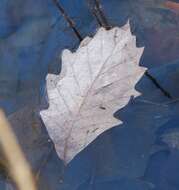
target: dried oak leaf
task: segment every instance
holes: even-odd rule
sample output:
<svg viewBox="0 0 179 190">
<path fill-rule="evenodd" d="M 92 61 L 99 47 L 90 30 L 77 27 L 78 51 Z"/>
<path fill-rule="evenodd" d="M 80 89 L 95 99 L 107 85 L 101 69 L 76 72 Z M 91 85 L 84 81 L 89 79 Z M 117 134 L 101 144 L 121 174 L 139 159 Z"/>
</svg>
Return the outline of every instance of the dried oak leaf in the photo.
<svg viewBox="0 0 179 190">
<path fill-rule="evenodd" d="M 54 142 L 57 151 L 60 157 L 67 163 L 98 136 L 109 128 L 111 128 L 120 123 L 120 121 L 113 117 L 114 112 L 123 107 L 127 104 L 131 96 L 138 96 L 139 94 L 135 89 L 135 85 L 144 73 L 146 70 L 138 65 L 143 49 L 144 48 L 136 48 L 136 38 L 131 33 L 129 24 L 127 24 L 121 28 L 117 27 L 107 31 L 103 28 L 99 29 L 96 35 L 91 39 L 88 37 L 83 41 L 77 51 L 73 53 L 68 50 L 64 50 L 62 57 L 62 71 L 60 76 L 52 75 L 48 75 L 47 80 L 47 88 L 49 99 L 49 109 L 41 111 L 42 118 L 46 126 L 50 136 Z"/>
</svg>

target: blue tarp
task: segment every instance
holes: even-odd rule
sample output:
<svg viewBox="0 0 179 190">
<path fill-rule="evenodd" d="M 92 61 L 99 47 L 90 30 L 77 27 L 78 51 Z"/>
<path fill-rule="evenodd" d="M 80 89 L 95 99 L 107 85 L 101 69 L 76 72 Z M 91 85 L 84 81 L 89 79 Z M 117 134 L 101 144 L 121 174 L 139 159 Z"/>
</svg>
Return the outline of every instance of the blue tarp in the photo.
<svg viewBox="0 0 179 190">
<path fill-rule="evenodd" d="M 179 14 L 174 11 L 162 6 L 165 0 L 150 1 L 144 0 L 101 0 L 102 7 L 107 19 L 111 26 L 123 26 L 128 20 L 133 34 L 137 39 L 137 46 L 144 46 L 145 49 L 140 61 L 140 66 L 145 66 L 148 70 L 148 74 L 144 75 L 136 85 L 136 90 L 140 92 L 141 96 L 134 98 L 123 108 L 115 112 L 113 116 L 123 121 L 123 124 L 107 131 L 102 134 L 86 148 L 80 153 L 66 167 L 63 163 L 57 156 L 53 147 L 53 143 L 43 145 L 43 149 L 44 153 L 42 157 L 47 157 L 46 161 L 43 165 L 40 160 L 40 156 L 32 161 L 34 169 L 41 168 L 39 180 L 39 189 L 46 190 L 105 190 L 109 189 L 116 190 L 179 190 L 179 170 L 178 166 L 179 160 L 179 122 L 178 89 L 177 84 L 179 76 L 179 40 L 178 36 L 179 22 Z M 73 50 L 78 46 L 79 42 L 73 32 L 64 19 L 59 13 L 52 0 L 0 0 L 0 7 L 0 105 L 5 111 L 9 115 L 29 105 L 33 105 L 39 107 L 44 106 L 48 106 L 48 102 L 43 101 L 46 94 L 45 87 L 45 79 L 48 73 L 60 73 L 61 66 L 60 61 L 60 54 L 65 47 Z M 85 0 L 62 0 L 61 3 L 70 17 L 75 21 L 76 25 L 82 36 L 93 35 L 99 26 L 91 12 Z M 40 154 L 42 148 L 32 147 L 31 157 Z M 41 132 L 42 139 L 48 136 L 44 126 Z M 1 189 L 5 189 L 3 177 L 0 184 Z M 166 140 L 167 134 L 171 137 Z"/>
</svg>

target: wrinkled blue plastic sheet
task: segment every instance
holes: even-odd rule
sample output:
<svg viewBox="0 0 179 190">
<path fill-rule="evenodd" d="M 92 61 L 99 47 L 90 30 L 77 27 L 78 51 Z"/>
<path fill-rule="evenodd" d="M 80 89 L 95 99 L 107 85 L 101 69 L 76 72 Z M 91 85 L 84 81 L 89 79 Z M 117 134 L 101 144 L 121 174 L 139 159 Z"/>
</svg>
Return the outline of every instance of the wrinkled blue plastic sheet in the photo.
<svg viewBox="0 0 179 190">
<path fill-rule="evenodd" d="M 123 108 L 113 114 L 124 123 L 103 133 L 77 156 L 66 167 L 56 154 L 53 142 L 47 144 L 48 134 L 40 118 L 38 119 L 42 126 L 38 133 L 38 141 L 31 143 L 29 139 L 33 138 L 34 133 L 29 129 L 22 131 L 15 121 L 12 125 L 22 144 L 28 144 L 31 148 L 26 154 L 35 172 L 40 170 L 39 189 L 46 190 L 106 190 L 110 189 L 115 190 L 121 189 L 126 190 L 179 190 L 179 184 L 179 120 L 178 116 L 179 108 L 178 102 L 179 94 L 178 88 L 179 70 L 179 43 L 178 32 L 179 26 L 178 22 L 179 16 L 175 11 L 162 7 L 165 0 L 154 1 L 140 0 L 101 0 L 103 10 L 111 26 L 123 26 L 128 20 L 131 27 L 132 34 L 136 36 L 138 47 L 144 47 L 144 52 L 140 60 L 140 66 L 144 66 L 149 70 L 138 82 L 135 87 L 142 95 L 133 99 Z M 0 0 L 0 105 L 5 111 L 8 116 L 26 107 L 42 109 L 49 106 L 46 97 L 45 79 L 48 73 L 59 74 L 61 69 L 60 56 L 63 49 L 68 48 L 73 50 L 78 46 L 79 41 L 51 0 Z M 76 25 L 82 36 L 93 35 L 99 26 L 84 0 L 63 0 L 61 3 L 71 18 L 75 21 Z M 6 189 L 6 182 L 3 172 L 0 183 L 0 189 Z M 170 136 L 169 141 L 164 138 Z"/>
</svg>

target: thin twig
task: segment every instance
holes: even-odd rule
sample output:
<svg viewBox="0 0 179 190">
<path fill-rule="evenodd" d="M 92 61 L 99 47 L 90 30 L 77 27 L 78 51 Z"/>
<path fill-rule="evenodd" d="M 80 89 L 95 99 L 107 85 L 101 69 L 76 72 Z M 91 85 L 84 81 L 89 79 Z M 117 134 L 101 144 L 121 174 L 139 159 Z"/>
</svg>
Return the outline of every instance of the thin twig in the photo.
<svg viewBox="0 0 179 190">
<path fill-rule="evenodd" d="M 99 15 L 99 17 L 101 21 L 103 27 L 108 30 L 112 28 L 111 27 L 108 22 L 107 18 L 106 18 L 104 13 L 103 12 L 102 7 L 100 1 L 101 0 L 94 0 L 95 5 L 94 9 L 97 15 Z"/>
<path fill-rule="evenodd" d="M 14 134 L 9 124 L 5 118 L 4 112 L 0 111 L 0 144 L 4 153 L 5 159 L 6 157 L 8 167 L 8 171 L 17 186 L 18 190 L 36 190 L 35 182 L 32 174 L 31 171 L 30 167 L 27 162 Z"/>
<path fill-rule="evenodd" d="M 151 74 L 146 71 L 145 74 L 153 83 L 156 87 L 160 89 L 163 94 L 170 99 L 172 99 L 172 97 L 170 93 L 162 87 L 152 75 L 149 75 Z"/>
<path fill-rule="evenodd" d="M 81 43 L 82 39 L 83 40 L 82 36 L 76 27 L 74 22 L 73 21 L 68 15 L 63 7 L 59 2 L 58 0 L 52 0 L 62 15 L 72 29 L 75 34 Z"/>
<path fill-rule="evenodd" d="M 88 6 L 95 18 L 100 27 L 104 26 L 103 25 L 97 13 L 96 12 L 92 3 L 91 0 L 87 0 L 87 2 Z"/>
</svg>

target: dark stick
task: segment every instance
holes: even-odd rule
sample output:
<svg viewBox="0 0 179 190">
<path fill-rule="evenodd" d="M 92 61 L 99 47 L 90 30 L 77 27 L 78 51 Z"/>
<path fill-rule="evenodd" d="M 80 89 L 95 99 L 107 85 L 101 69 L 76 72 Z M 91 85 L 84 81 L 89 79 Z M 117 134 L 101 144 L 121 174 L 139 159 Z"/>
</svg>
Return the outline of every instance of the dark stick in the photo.
<svg viewBox="0 0 179 190">
<path fill-rule="evenodd" d="M 95 9 L 96 13 L 98 13 L 100 17 L 102 25 L 102 26 L 108 30 L 112 28 L 111 27 L 108 22 L 107 19 L 104 14 L 102 8 L 100 1 L 101 0 L 94 0 L 95 5 Z"/>
<path fill-rule="evenodd" d="M 99 24 L 100 27 L 104 26 L 103 25 L 97 13 L 96 14 L 96 10 L 94 8 L 92 2 L 91 4 L 91 0 L 87 0 L 87 3 L 89 8 L 96 19 L 98 24 Z"/>
<path fill-rule="evenodd" d="M 68 23 L 69 25 L 72 29 L 79 40 L 81 42 L 83 39 L 80 33 L 75 26 L 74 22 L 72 20 L 65 11 L 65 10 L 61 5 L 58 0 L 52 0 L 60 12 L 64 18 Z"/>
<path fill-rule="evenodd" d="M 152 75 L 149 75 L 151 74 L 146 71 L 145 74 L 153 83 L 156 87 L 160 89 L 163 94 L 167 97 L 171 99 L 173 99 L 170 93 L 164 89 Z"/>
</svg>

